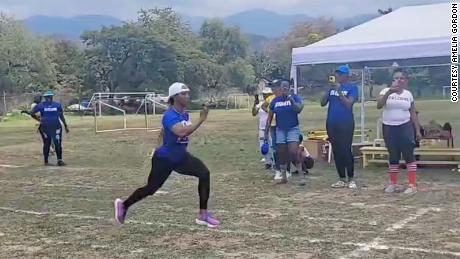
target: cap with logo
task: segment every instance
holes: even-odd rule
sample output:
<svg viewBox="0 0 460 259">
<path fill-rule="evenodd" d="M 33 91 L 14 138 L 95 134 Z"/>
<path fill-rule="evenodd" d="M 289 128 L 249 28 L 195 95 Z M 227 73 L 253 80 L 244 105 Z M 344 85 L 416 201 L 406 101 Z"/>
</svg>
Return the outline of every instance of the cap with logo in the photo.
<svg viewBox="0 0 460 259">
<path fill-rule="evenodd" d="M 169 88 L 168 97 L 170 98 L 178 94 L 185 92 L 189 92 L 190 90 L 184 83 L 174 82 Z"/>
</svg>

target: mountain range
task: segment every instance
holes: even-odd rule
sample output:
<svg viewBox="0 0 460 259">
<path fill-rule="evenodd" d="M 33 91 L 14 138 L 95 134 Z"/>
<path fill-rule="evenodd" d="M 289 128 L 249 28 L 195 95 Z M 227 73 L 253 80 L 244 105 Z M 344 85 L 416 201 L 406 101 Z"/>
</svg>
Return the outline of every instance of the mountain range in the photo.
<svg viewBox="0 0 460 259">
<path fill-rule="evenodd" d="M 63 37 L 73 39 L 78 39 L 82 32 L 89 30 L 95 30 L 99 29 L 103 26 L 116 26 L 122 24 L 122 20 L 110 16 L 98 15 L 84 15 L 67 18 L 52 16 L 33 16 L 28 18 L 24 21 L 27 27 L 33 32 L 39 35 L 50 35 Z M 274 38 L 279 37 L 286 33 L 294 23 L 312 20 L 314 18 L 310 16 L 301 14 L 297 15 L 285 15 L 274 12 L 261 9 L 254 9 L 222 18 L 223 22 L 229 26 L 238 26 L 244 33 L 257 35 L 268 38 Z M 339 27 L 351 27 L 376 17 L 377 15 L 370 14 L 357 16 L 345 19 L 334 19 Z M 188 22 L 193 31 L 199 31 L 200 26 L 207 17 L 193 17 L 184 15 L 184 20 Z"/>
</svg>

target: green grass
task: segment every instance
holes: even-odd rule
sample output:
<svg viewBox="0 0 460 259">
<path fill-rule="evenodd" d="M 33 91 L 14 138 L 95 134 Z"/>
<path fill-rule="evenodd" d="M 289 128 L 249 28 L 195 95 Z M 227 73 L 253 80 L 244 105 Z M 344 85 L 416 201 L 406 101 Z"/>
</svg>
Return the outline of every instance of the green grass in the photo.
<svg viewBox="0 0 460 259">
<path fill-rule="evenodd" d="M 120 228 L 113 221 L 113 200 L 118 197 L 125 197 L 145 183 L 150 168 L 149 153 L 156 144 L 156 132 L 134 131 L 94 134 L 93 117 L 68 117 L 71 133 L 64 138 L 64 157 L 68 167 L 42 167 L 40 139 L 33 121 L 24 117 L 0 123 L 0 164 L 22 166 L 18 168 L 0 167 L 0 258 L 236 258 L 336 258 L 353 253 L 361 258 L 399 258 L 410 256 L 417 258 L 457 258 L 460 253 L 460 221 L 458 214 L 460 207 L 460 175 L 449 170 L 422 169 L 419 174 L 420 192 L 412 197 L 401 195 L 388 196 L 381 192 L 387 180 L 384 168 L 357 169 L 359 191 L 333 190 L 328 187 L 337 179 L 333 165 L 317 162 L 306 187 L 298 187 L 296 178 L 285 186 L 273 186 L 270 173 L 262 169 L 257 143 L 257 122 L 248 111 L 211 111 L 208 123 L 193 136 L 190 151 L 204 160 L 212 172 L 212 193 L 210 208 L 224 221 L 221 230 L 212 231 L 193 225 L 198 203 L 196 178 L 172 175 L 159 194 L 148 198 L 133 207 L 129 214 L 129 223 Z M 419 101 L 417 105 L 424 123 L 434 118 L 441 123 L 449 120 L 460 133 L 460 119 L 456 105 L 445 101 Z M 303 131 L 324 128 L 325 109 L 314 105 L 307 105 L 301 119 Z M 435 206 L 441 211 L 429 211 L 393 231 L 385 231 L 392 225 L 411 216 L 421 209 Z M 366 127 L 374 131 L 379 113 L 370 102 L 366 114 Z M 367 244 L 376 240 L 385 247 L 368 251 L 355 251 L 359 244 Z M 118 127 L 121 117 L 106 117 L 101 120 L 102 128 Z M 143 117 L 129 116 L 130 125 L 143 125 Z M 410 252 L 407 247 L 423 249 Z M 150 120 L 158 125 L 158 117 Z M 443 254 L 439 251 L 452 252 Z"/>
</svg>

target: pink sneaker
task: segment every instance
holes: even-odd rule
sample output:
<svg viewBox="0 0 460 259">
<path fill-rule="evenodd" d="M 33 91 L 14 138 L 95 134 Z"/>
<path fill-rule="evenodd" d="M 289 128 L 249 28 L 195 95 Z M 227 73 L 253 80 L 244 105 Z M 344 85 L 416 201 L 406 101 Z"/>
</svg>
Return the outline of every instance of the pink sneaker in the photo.
<svg viewBox="0 0 460 259">
<path fill-rule="evenodd" d="M 196 224 L 200 225 L 204 225 L 208 227 L 209 228 L 217 228 L 221 224 L 219 220 L 210 213 L 208 212 L 204 213 L 201 213 L 197 219 L 196 220 Z"/>
<path fill-rule="evenodd" d="M 124 205 L 122 200 L 120 199 L 116 199 L 114 203 L 115 211 L 115 219 L 119 224 L 123 224 L 124 223 L 127 211 Z"/>
</svg>

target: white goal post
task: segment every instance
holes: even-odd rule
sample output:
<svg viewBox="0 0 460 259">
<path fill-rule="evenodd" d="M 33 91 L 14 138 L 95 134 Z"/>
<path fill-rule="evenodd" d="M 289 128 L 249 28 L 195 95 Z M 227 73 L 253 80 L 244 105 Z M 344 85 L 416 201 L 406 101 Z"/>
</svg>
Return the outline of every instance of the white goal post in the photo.
<svg viewBox="0 0 460 259">
<path fill-rule="evenodd" d="M 95 133 L 122 131 L 129 130 L 135 130 L 158 131 L 160 127 L 152 125 L 149 122 L 152 116 L 156 115 L 156 109 L 159 108 L 167 109 L 168 107 L 158 95 L 153 92 L 101 92 L 97 93 L 94 93 L 89 103 L 89 107 L 93 107 L 94 123 Z M 108 117 L 114 121 L 118 121 L 121 116 L 122 126 L 105 129 L 101 129 L 102 120 Z M 142 126 L 130 127 L 128 123 L 128 118 L 138 122 L 143 121 Z M 118 115 L 104 115 L 102 110 L 107 110 L 118 113 Z M 131 113 L 128 112 L 129 109 Z"/>
<path fill-rule="evenodd" d="M 249 94 L 231 94 L 227 97 L 226 110 L 229 110 L 232 105 L 230 104 L 233 104 L 233 107 L 236 109 L 251 109 L 250 101 L 250 97 Z"/>
</svg>

